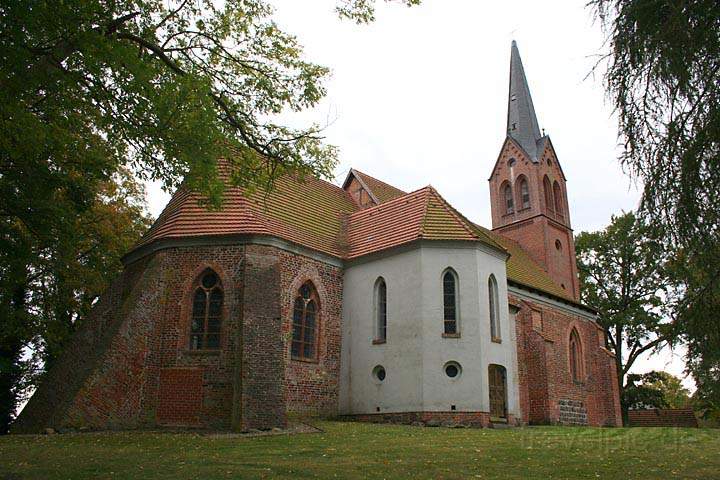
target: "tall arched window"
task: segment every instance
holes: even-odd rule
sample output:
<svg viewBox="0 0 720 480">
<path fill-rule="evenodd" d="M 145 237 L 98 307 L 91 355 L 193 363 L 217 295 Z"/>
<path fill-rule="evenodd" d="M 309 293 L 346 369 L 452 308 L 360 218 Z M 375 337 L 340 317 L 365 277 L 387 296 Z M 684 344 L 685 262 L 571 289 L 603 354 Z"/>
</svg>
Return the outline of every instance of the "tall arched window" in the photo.
<svg viewBox="0 0 720 480">
<path fill-rule="evenodd" d="M 530 207 L 530 197 L 528 184 L 527 180 L 524 176 L 519 178 L 520 204 L 522 209 L 526 209 Z"/>
<path fill-rule="evenodd" d="M 498 286 L 495 277 L 491 274 L 488 280 L 489 309 L 489 313 L 491 336 L 491 340 L 495 342 L 500 342 L 501 338 L 499 320 L 499 309 Z"/>
<path fill-rule="evenodd" d="M 317 338 L 319 306 L 319 301 L 317 293 L 311 282 L 307 282 L 300 287 L 294 302 L 293 315 L 291 354 L 293 358 L 304 360 L 315 360 L 317 357 Z"/>
<path fill-rule="evenodd" d="M 382 277 L 379 277 L 375 284 L 374 302 L 375 318 L 375 342 L 382 343 L 386 341 L 387 337 L 387 290 L 386 283 Z"/>
<path fill-rule="evenodd" d="M 546 174 L 543 180 L 544 198 L 545 198 L 546 208 L 551 211 L 555 210 L 553 199 L 552 187 L 549 179 Z"/>
<path fill-rule="evenodd" d="M 577 331 L 574 327 L 570 334 L 569 343 L 569 358 L 570 370 L 573 381 L 577 382 L 581 382 L 583 378 L 582 351 L 580 339 Z"/>
<path fill-rule="evenodd" d="M 563 213 L 562 191 L 558 182 L 556 180 L 553 185 L 553 189 L 555 209 L 558 213 Z"/>
<path fill-rule="evenodd" d="M 514 203 L 511 184 L 506 183 L 502 189 L 504 197 L 505 205 L 505 210 L 507 214 L 514 213 Z"/>
<path fill-rule="evenodd" d="M 206 270 L 198 279 L 194 286 L 192 309 L 192 316 L 190 332 L 190 350 L 211 350 L 220 348 L 220 337 L 223 297 L 223 292 L 218 275 L 213 270 Z"/>
<path fill-rule="evenodd" d="M 456 273 L 451 269 L 447 269 L 444 273 L 442 278 L 443 284 L 443 306 L 444 328 L 444 333 L 452 335 L 458 333 L 458 281 Z"/>
</svg>

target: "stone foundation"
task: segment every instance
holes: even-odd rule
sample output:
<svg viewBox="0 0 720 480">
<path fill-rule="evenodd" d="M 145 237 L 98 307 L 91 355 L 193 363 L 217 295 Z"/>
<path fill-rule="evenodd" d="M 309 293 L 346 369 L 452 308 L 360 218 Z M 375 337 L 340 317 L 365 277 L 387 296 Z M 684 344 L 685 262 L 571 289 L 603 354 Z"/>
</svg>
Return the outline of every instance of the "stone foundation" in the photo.
<svg viewBox="0 0 720 480">
<path fill-rule="evenodd" d="M 563 425 L 588 425 L 588 419 L 587 410 L 582 401 L 581 401 L 563 399 L 558 402 L 559 408 L 559 423 Z"/>
<path fill-rule="evenodd" d="M 502 425 L 518 426 L 521 425 L 520 421 L 511 415 L 506 422 L 492 422 L 489 412 L 436 412 L 427 411 L 423 412 L 407 412 L 364 414 L 347 415 L 340 417 L 345 420 L 375 423 L 384 423 L 414 425 L 420 425 L 432 427 L 442 426 L 445 427 L 473 427 L 486 428 L 491 427 L 495 424 Z"/>
</svg>

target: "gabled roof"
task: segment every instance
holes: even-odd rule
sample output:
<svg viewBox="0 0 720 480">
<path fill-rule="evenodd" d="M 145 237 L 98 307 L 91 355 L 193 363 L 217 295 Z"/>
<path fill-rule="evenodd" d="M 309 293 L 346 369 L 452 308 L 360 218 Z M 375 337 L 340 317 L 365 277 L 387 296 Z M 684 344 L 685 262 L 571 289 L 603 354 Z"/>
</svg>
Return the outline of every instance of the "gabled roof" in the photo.
<svg viewBox="0 0 720 480">
<path fill-rule="evenodd" d="M 377 205 L 400 197 L 408 193 L 393 186 L 353 168 L 351 168 L 343 183 L 342 188 L 345 190 L 354 176 L 366 190 L 370 197 L 374 200 Z"/>
</svg>

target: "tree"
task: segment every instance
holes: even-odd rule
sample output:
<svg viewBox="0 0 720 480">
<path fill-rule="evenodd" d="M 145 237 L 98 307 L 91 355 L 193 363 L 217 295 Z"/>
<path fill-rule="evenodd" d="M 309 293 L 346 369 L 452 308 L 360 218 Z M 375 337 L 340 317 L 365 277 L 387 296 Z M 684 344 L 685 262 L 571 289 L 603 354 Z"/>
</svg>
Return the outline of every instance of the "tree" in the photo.
<svg viewBox="0 0 720 480">
<path fill-rule="evenodd" d="M 18 214 L 15 219 L 5 217 L 0 225 L 0 268 L 3 274 L 0 283 L 0 305 L 2 309 L 3 329 L 0 333 L 2 369 L 0 397 L 2 401 L 2 432 L 6 432 L 13 418 L 17 404 L 24 399 L 45 369 L 52 365 L 72 333 L 87 315 L 94 302 L 121 268 L 120 258 L 140 237 L 150 224 L 150 219 L 145 215 L 144 192 L 135 179 L 125 170 L 116 176 L 96 185 L 97 191 L 84 209 L 77 209 L 73 201 L 68 201 L 64 191 L 48 189 L 54 195 L 38 197 L 36 203 L 29 205 L 27 215 Z M 38 214 L 33 209 L 47 205 L 48 212 Z M 0 185 L 7 186 L 12 180 L 5 175 Z M 10 198 L 9 208 L 17 206 Z M 26 200 L 16 196 L 15 202 Z"/>
<path fill-rule="evenodd" d="M 619 115 L 620 136 L 625 148 L 620 161 L 628 172 L 644 184 L 640 214 L 663 227 L 676 248 L 683 251 L 685 265 L 678 265 L 687 294 L 687 302 L 679 320 L 688 349 L 687 360 L 688 370 L 716 404 L 720 404 L 720 222 L 720 84 L 720 4 L 715 0 L 593 0 L 589 3 L 605 28 L 608 50 L 599 65 L 606 66 L 605 82 L 608 93 Z"/>
<path fill-rule="evenodd" d="M 673 255 L 661 232 L 649 225 L 632 213 L 625 213 L 617 217 L 613 217 L 609 226 L 604 230 L 596 232 L 581 232 L 576 239 L 577 258 L 581 284 L 581 301 L 598 309 L 600 324 L 604 327 L 609 349 L 614 352 L 623 415 L 626 420 L 629 404 L 625 401 L 625 377 L 639 356 L 646 352 L 650 352 L 676 340 L 677 336 L 675 314 L 681 293 L 673 274 Z"/>
<path fill-rule="evenodd" d="M 670 374 L 660 371 L 653 371 L 643 374 L 627 374 L 627 382 L 623 394 L 623 403 L 627 404 L 630 409 L 659 408 L 678 408 L 687 407 L 691 402 L 689 390 L 683 387 L 680 379 Z"/>
<path fill-rule="evenodd" d="M 0 319 L 0 433 L 6 431 L 22 393 L 35 378 L 25 355 L 32 350 L 48 363 L 58 354 L 68 333 L 84 317 L 93 300 L 119 266 L 118 257 L 132 244 L 148 221 L 140 212 L 141 193 L 129 175 L 162 181 L 168 190 L 182 182 L 204 194 L 210 207 L 220 207 L 225 183 L 216 172 L 216 159 L 226 157 L 230 182 L 248 188 L 271 188 L 273 179 L 284 172 L 328 176 L 335 163 L 337 149 L 324 143 L 317 124 L 294 129 L 278 122 L 278 114 L 314 106 L 325 93 L 322 83 L 329 70 L 303 59 L 301 46 L 271 20 L 272 8 L 261 0 L 73 0 L 58 2 L 0 0 L 0 199 Z M 338 6 L 338 14 L 361 23 L 373 20 L 374 1 L 348 0 Z"/>
</svg>

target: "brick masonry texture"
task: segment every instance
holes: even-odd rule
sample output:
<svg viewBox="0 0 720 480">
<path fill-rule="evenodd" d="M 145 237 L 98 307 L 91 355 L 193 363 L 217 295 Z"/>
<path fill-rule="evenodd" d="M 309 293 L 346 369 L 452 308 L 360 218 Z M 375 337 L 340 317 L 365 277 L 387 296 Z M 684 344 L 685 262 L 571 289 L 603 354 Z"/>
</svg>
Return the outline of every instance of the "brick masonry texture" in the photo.
<svg viewBox="0 0 720 480">
<path fill-rule="evenodd" d="M 285 426 L 288 412 L 307 414 L 332 414 L 337 412 L 342 286 L 342 274 L 339 269 L 278 248 L 255 245 L 213 245 L 163 249 L 130 265 L 105 293 L 72 340 L 71 345 L 47 375 L 13 427 L 15 432 L 37 432 L 49 427 L 59 429 L 127 429 L 169 426 L 242 430 Z M 212 351 L 189 350 L 189 330 L 192 293 L 201 274 L 209 267 L 218 274 L 224 293 L 220 348 Z M 311 280 L 320 294 L 321 307 L 318 362 L 312 363 L 290 360 L 291 303 L 301 283 Z"/>
<path fill-rule="evenodd" d="M 596 426 L 621 426 L 621 418 L 619 398 L 613 354 L 604 347 L 604 331 L 595 323 L 537 302 L 533 302 L 510 295 L 510 303 L 520 308 L 516 316 L 518 364 L 521 409 L 523 413 L 523 422 L 531 424 L 586 424 Z M 570 369 L 569 344 L 570 335 L 573 329 L 577 330 L 581 343 L 582 372 L 580 381 L 574 381 Z"/>
<path fill-rule="evenodd" d="M 520 243 L 535 261 L 544 268 L 557 285 L 562 285 L 572 298 L 579 300 L 579 285 L 576 268 L 574 239 L 569 218 L 565 178 L 552 148 L 548 143 L 537 164 L 533 163 L 522 150 L 515 145 L 514 141 L 507 139 L 504 145 L 489 181 L 493 230 Z M 546 204 L 542 179 L 547 175 L 551 182 L 557 181 L 562 191 L 562 212 L 556 211 Z M 507 214 L 502 189 L 508 182 L 512 185 L 515 208 L 514 213 Z M 523 209 L 518 180 L 522 177 L 527 179 L 530 198 L 530 207 Z M 556 240 L 560 241 L 562 247 L 558 250 L 555 245 Z M 514 165 L 509 168 L 508 163 L 511 159 L 515 159 Z"/>
<path fill-rule="evenodd" d="M 697 428 L 699 425 L 692 408 L 682 408 L 678 409 L 658 409 L 636 410 L 629 410 L 628 414 L 630 427 L 652 427 L 656 426 L 669 427 L 682 427 Z"/>
<path fill-rule="evenodd" d="M 337 415 L 338 400 L 342 290 L 342 269 L 301 255 L 262 245 L 224 246 L 169 247 L 130 265 L 102 297 L 61 358 L 49 373 L 15 424 L 15 432 L 31 432 L 51 428 L 127 429 L 163 426 L 242 430 L 285 426 L 288 415 Z M 522 418 L 512 420 L 518 423 L 620 425 L 620 410 L 612 355 L 604 348 L 602 332 L 596 324 L 542 304 L 511 296 L 509 301 L 520 308 L 517 319 L 519 377 Z M 218 273 L 225 294 L 219 351 L 189 351 L 188 329 L 193 285 L 208 267 Z M 321 303 L 318 333 L 318 356 L 315 362 L 290 359 L 292 313 L 291 306 L 300 286 L 310 280 L 315 287 Z M 488 425 L 488 412 L 411 412 L 359 416 L 355 419 L 408 423 L 425 422 Z M 573 382 L 569 369 L 568 340 L 572 327 L 577 329 L 582 342 L 583 382 Z"/>
</svg>

